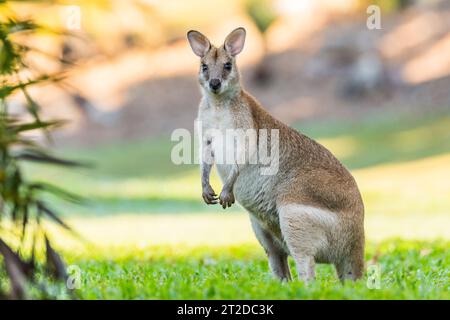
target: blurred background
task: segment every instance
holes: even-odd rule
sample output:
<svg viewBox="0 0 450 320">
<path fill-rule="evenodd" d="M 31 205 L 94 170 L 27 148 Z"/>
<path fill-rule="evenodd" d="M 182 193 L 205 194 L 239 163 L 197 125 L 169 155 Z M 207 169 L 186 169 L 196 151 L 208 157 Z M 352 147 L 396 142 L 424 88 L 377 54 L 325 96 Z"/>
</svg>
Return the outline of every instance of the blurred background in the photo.
<svg viewBox="0 0 450 320">
<path fill-rule="evenodd" d="M 236 205 L 224 212 L 219 206 L 207 206 L 202 202 L 199 169 L 194 165 L 175 166 L 170 159 L 171 148 L 170 133 L 177 128 L 193 129 L 200 95 L 197 83 L 198 58 L 192 53 L 185 36 L 189 29 L 201 30 L 215 45 L 220 45 L 231 30 L 239 26 L 246 27 L 248 34 L 245 48 L 238 58 L 244 86 L 276 117 L 314 138 L 331 150 L 353 173 L 361 189 L 366 207 L 367 240 L 373 244 L 385 239 L 450 239 L 450 1 L 390 0 L 234 0 L 230 1 L 88 0 L 82 1 L 38 1 L 34 3 L 11 2 L 1 13 L 14 12 L 18 17 L 31 18 L 45 26 L 66 30 L 69 34 L 59 37 L 43 32 L 37 37 L 23 39 L 36 50 L 26 58 L 31 67 L 48 72 L 62 72 L 64 82 L 43 84 L 30 88 L 29 92 L 42 107 L 42 118 L 68 120 L 68 124 L 54 133 L 51 146 L 58 153 L 94 163 L 95 168 L 68 170 L 46 166 L 26 165 L 27 174 L 34 179 L 52 182 L 89 199 L 89 205 L 82 207 L 55 201 L 59 210 L 77 231 L 98 246 L 144 246 L 162 244 L 192 246 L 256 243 L 246 213 Z M 381 10 L 381 29 L 369 30 L 366 24 L 369 4 L 377 4 Z M 25 113 L 25 99 L 18 93 L 9 100 L 11 110 L 18 115 Z M 80 248 L 80 243 L 69 237 L 56 239 L 61 245 Z M 215 175 L 212 183 L 217 193 L 222 188 Z"/>
</svg>

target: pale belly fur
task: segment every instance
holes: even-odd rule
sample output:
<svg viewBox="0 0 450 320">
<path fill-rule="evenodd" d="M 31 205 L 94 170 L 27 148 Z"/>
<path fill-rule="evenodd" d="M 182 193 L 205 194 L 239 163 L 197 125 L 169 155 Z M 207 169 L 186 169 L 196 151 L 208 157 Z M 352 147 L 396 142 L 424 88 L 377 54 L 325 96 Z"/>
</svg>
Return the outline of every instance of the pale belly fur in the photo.
<svg viewBox="0 0 450 320">
<path fill-rule="evenodd" d="M 253 217 L 257 219 L 261 227 L 265 229 L 275 237 L 284 245 L 279 224 L 279 218 L 276 206 L 276 193 L 274 190 L 277 184 L 277 175 L 260 175 L 260 165 L 250 164 L 239 165 L 239 174 L 234 186 L 233 191 L 237 202 L 249 212 Z M 207 130 L 212 129 L 219 130 L 224 134 L 227 129 L 236 127 L 235 121 L 230 115 L 226 109 L 211 111 L 211 109 L 206 109 L 199 118 L 202 122 L 202 128 L 203 134 L 208 137 Z M 226 152 L 230 152 L 224 145 L 225 140 L 217 140 L 213 138 L 211 145 L 216 157 L 222 155 L 220 159 L 224 160 Z M 224 185 L 226 181 L 233 165 L 215 162 L 215 166 Z M 233 151 L 237 154 L 249 151 L 238 147 Z M 245 126 L 243 125 L 239 127 L 250 127 L 250 123 Z M 223 154 L 221 150 L 227 150 Z"/>
<path fill-rule="evenodd" d="M 260 166 L 256 165 L 245 165 L 240 167 L 239 175 L 234 185 L 234 195 L 239 204 L 243 207 L 253 216 L 258 220 L 261 226 L 277 238 L 280 242 L 284 242 L 281 236 L 278 213 L 276 206 L 276 192 L 273 191 L 276 187 L 276 176 L 265 176 L 260 174 Z M 223 184 L 230 173 L 230 165 L 217 164 L 216 167 Z"/>
</svg>

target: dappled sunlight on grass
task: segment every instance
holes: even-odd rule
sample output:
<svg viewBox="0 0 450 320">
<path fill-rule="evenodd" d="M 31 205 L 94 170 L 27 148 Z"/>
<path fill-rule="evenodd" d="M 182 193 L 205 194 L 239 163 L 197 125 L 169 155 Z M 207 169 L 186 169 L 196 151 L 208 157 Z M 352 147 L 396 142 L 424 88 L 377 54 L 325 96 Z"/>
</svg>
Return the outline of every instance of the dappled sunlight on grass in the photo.
<svg viewBox="0 0 450 320">
<path fill-rule="evenodd" d="M 301 131 L 314 138 L 328 148 L 347 166 L 351 169 L 365 168 L 385 163 L 396 162 L 405 162 L 450 152 L 450 115 L 446 113 L 441 115 L 434 115 L 420 119 L 414 118 L 399 118 L 395 116 L 384 115 L 378 119 L 367 119 L 354 123 L 339 122 L 334 124 L 315 125 L 300 127 Z"/>
<path fill-rule="evenodd" d="M 194 214 L 135 215 L 129 214 L 121 214 L 95 218 L 77 217 L 67 219 L 69 224 L 88 241 L 100 247 L 121 246 L 135 246 L 142 247 L 152 245 L 166 245 L 177 246 L 181 245 L 193 247 L 204 245 L 214 246 L 233 245 L 244 243 L 257 243 L 249 222 L 249 217 L 244 213 Z M 366 236 L 369 241 L 379 241 L 394 237 L 406 239 L 421 239 L 425 240 L 442 239 L 450 239 L 450 217 L 446 214 L 433 215 L 429 218 L 425 215 L 393 216 L 368 214 L 365 220 Z M 79 240 L 56 228 L 50 227 L 51 234 L 57 234 L 55 241 L 62 247 L 76 247 L 80 249 L 84 244 L 79 242 Z"/>
<path fill-rule="evenodd" d="M 407 216 L 403 216 L 373 215 L 367 214 L 365 220 L 365 224 L 366 238 L 370 241 L 378 241 L 388 239 L 393 237 L 398 238 L 412 240 L 419 240 L 450 239 L 450 218 L 448 214 L 429 215 L 431 216 L 414 214 Z"/>
<path fill-rule="evenodd" d="M 368 214 L 421 214 L 444 213 L 450 206 L 450 200 L 448 196 L 450 185 L 450 154 L 399 164 L 384 165 L 353 171 L 363 195 Z M 80 207 L 71 206 L 65 208 L 71 212 L 98 213 L 113 213 L 126 211 L 135 212 L 169 212 L 173 210 L 183 212 L 195 210 L 204 211 L 219 211 L 213 207 L 205 206 L 201 200 L 201 189 L 198 170 L 194 169 L 179 176 L 167 178 L 164 183 L 154 178 L 134 178 L 110 181 L 90 181 L 86 179 L 74 181 L 71 190 L 86 196 L 93 201 L 90 206 Z M 212 183 L 216 192 L 220 192 L 221 185 L 218 178 L 214 174 Z"/>
<path fill-rule="evenodd" d="M 77 152 L 78 158 L 94 159 L 98 164 L 98 169 L 69 171 L 41 166 L 26 167 L 32 176 L 40 180 L 52 181 L 73 192 L 83 195 L 90 201 L 86 207 L 56 203 L 57 209 L 65 214 L 67 220 L 89 240 L 101 246 L 125 244 L 144 246 L 152 244 L 193 245 L 209 244 L 214 245 L 255 242 L 247 217 L 243 209 L 236 205 L 224 212 L 219 206 L 206 206 L 201 199 L 200 175 L 198 166 L 174 166 L 169 159 L 171 144 L 163 138 L 104 147 Z M 306 127 L 302 130 L 332 150 L 352 171 L 363 195 L 366 209 L 366 227 L 368 239 L 377 241 L 391 237 L 399 237 L 425 239 L 450 238 L 448 211 L 450 207 L 450 131 L 450 118 L 448 114 L 426 118 L 402 120 L 390 117 L 374 118 L 354 124 L 339 123 Z M 221 182 L 213 171 L 212 184 L 217 194 L 221 189 Z"/>
<path fill-rule="evenodd" d="M 317 141 L 325 146 L 334 154 L 341 159 L 348 158 L 352 156 L 357 152 L 358 148 L 358 144 L 357 140 L 350 136 L 340 136 L 342 137 L 330 138 L 324 138 Z"/>
<path fill-rule="evenodd" d="M 143 246 L 163 244 L 178 245 L 182 244 L 191 246 L 206 245 L 216 246 L 221 245 L 229 245 L 256 241 L 251 231 L 249 219 L 246 214 L 225 212 L 221 214 L 184 214 L 179 213 L 175 214 L 147 215 L 120 214 L 101 217 L 75 217 L 66 219 L 68 223 L 87 240 L 98 246 Z M 61 240 L 63 246 L 75 245 L 78 240 L 67 234 L 63 234 L 56 228 L 50 227 L 52 234 L 57 233 L 62 234 L 55 240 Z"/>
<path fill-rule="evenodd" d="M 113 197 L 129 198 L 128 202 L 122 204 L 109 200 L 104 203 L 105 209 L 100 205 L 94 208 L 97 214 L 69 215 L 67 219 L 68 223 L 92 244 L 99 248 L 127 247 L 131 248 L 158 245 L 166 245 L 170 247 L 194 247 L 206 245 L 214 247 L 245 244 L 258 244 L 251 229 L 247 214 L 236 205 L 231 211 L 224 211 L 217 206 L 210 207 L 203 204 L 199 198 L 200 187 L 197 181 L 197 169 L 167 180 L 159 189 L 155 179 L 141 180 L 135 178 L 131 179 L 135 184 L 133 188 L 129 181 L 118 182 L 108 187 Z M 366 210 L 366 237 L 369 242 L 380 241 L 393 237 L 407 239 L 450 239 L 450 216 L 448 215 L 450 182 L 450 154 L 403 163 L 388 164 L 353 171 L 364 198 Z M 67 235 L 54 237 L 62 248 L 76 248 L 82 252 L 86 249 L 82 243 Z M 162 210 L 155 202 L 155 197 L 159 197 L 168 204 Z M 151 201 L 138 203 L 136 208 L 132 205 L 142 196 L 151 197 Z M 61 234 L 60 229 L 51 227 L 51 234 Z M 219 183 L 214 175 L 214 186 L 218 189 Z M 195 205 L 191 206 L 186 202 L 190 197 Z M 206 211 L 200 215 L 197 207 Z M 101 195 L 105 190 L 95 190 Z M 184 193 L 182 197 L 177 198 L 179 192 Z M 182 199 L 177 205 L 174 199 Z M 102 211 L 110 214 L 98 215 Z M 120 190 L 126 190 L 122 196 Z M 82 210 L 90 211 L 89 207 Z M 74 212 L 81 209 L 73 208 Z M 118 208 L 109 212 L 114 207 Z"/>
<path fill-rule="evenodd" d="M 442 215 L 447 214 L 450 207 L 450 153 L 445 155 L 399 164 L 394 164 L 384 165 L 362 170 L 358 170 L 354 172 L 355 177 L 361 189 L 365 202 L 367 214 L 392 214 L 407 215 L 420 214 L 428 217 L 432 215 L 438 214 Z"/>
</svg>

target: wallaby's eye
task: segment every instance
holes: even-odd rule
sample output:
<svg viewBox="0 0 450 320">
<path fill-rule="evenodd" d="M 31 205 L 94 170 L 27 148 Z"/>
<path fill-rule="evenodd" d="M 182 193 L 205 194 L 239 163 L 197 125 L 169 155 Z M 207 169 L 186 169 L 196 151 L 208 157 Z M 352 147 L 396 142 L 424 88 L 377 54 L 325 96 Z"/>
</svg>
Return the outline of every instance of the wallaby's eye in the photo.
<svg viewBox="0 0 450 320">
<path fill-rule="evenodd" d="M 232 67 L 232 64 L 229 62 L 228 62 L 224 64 L 224 69 L 228 71 L 231 71 Z"/>
<path fill-rule="evenodd" d="M 206 72 L 208 70 L 208 66 L 206 64 L 202 63 L 201 66 L 201 68 L 202 72 Z"/>
</svg>

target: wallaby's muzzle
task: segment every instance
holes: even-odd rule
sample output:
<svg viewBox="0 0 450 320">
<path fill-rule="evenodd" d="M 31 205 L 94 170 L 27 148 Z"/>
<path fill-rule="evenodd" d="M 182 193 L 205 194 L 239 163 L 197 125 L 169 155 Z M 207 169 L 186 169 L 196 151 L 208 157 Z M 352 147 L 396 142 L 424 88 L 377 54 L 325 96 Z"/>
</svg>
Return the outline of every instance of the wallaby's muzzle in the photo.
<svg viewBox="0 0 450 320">
<path fill-rule="evenodd" d="M 221 82 L 220 79 L 211 79 L 209 82 L 209 86 L 211 90 L 215 93 L 217 93 L 221 86 Z"/>
</svg>

